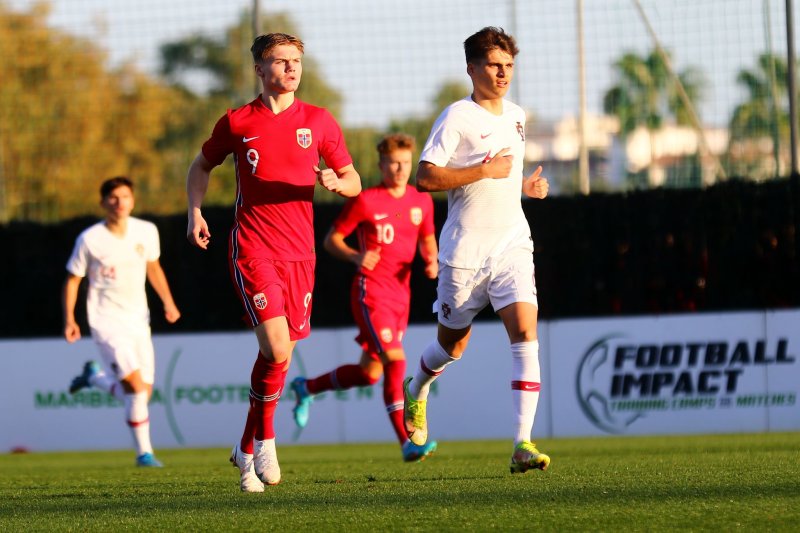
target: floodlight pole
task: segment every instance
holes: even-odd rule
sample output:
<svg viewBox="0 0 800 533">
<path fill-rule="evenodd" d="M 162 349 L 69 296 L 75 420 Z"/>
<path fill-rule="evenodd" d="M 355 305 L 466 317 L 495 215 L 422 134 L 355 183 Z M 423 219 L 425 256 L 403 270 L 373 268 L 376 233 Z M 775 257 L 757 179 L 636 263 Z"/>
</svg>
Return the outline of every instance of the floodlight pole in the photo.
<svg viewBox="0 0 800 533">
<path fill-rule="evenodd" d="M 790 128 L 790 135 L 791 145 L 790 149 L 791 157 L 791 175 L 793 180 L 797 185 L 798 174 L 797 131 L 796 81 L 793 16 L 793 0 L 786 0 L 787 49 L 788 53 L 788 69 L 787 73 L 788 77 L 787 81 L 789 98 Z"/>
<path fill-rule="evenodd" d="M 579 108 L 578 127 L 579 149 L 579 189 L 582 195 L 588 195 L 590 192 L 590 185 L 588 149 L 586 135 L 586 124 L 587 116 L 585 62 L 584 49 L 583 16 L 583 0 L 577 0 L 578 67 L 579 87 Z"/>
<path fill-rule="evenodd" d="M 790 188 L 793 197 L 795 258 L 796 278 L 800 278 L 800 173 L 798 169 L 797 138 L 797 127 L 796 76 L 793 16 L 793 0 L 785 0 L 786 18 L 787 50 L 788 59 L 787 80 L 789 99 L 791 171 L 790 175 Z M 795 296 L 795 305 L 800 305 L 800 284 L 796 284 L 797 288 Z"/>
<path fill-rule="evenodd" d="M 517 37 L 517 11 L 516 0 L 510 0 L 508 6 L 509 10 L 510 30 L 511 35 Z M 521 105 L 520 97 L 521 97 L 519 76 L 515 75 L 512 79 L 511 86 L 511 100 Z"/>
<path fill-rule="evenodd" d="M 252 28 L 253 40 L 261 34 L 260 0 L 253 0 L 252 13 L 252 22 L 251 20 Z M 254 87 L 254 93 L 257 98 L 261 92 L 260 80 L 255 76 Z"/>
</svg>

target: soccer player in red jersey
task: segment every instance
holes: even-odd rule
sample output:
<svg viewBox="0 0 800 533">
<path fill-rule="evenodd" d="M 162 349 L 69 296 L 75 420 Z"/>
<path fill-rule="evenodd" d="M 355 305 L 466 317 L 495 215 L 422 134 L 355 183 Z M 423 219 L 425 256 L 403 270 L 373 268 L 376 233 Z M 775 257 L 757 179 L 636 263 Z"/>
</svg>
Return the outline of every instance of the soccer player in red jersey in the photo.
<svg viewBox="0 0 800 533">
<path fill-rule="evenodd" d="M 313 379 L 296 378 L 291 385 L 296 395 L 294 418 L 298 426 L 305 427 L 314 395 L 331 390 L 344 390 L 352 387 L 374 385 L 383 374 L 383 396 L 387 413 L 401 446 L 404 461 L 420 461 L 435 451 L 437 442 L 430 441 L 420 446 L 412 443 L 408 438 L 403 420 L 403 397 L 402 386 L 406 365 L 402 342 L 407 325 L 409 312 L 411 267 L 417 248 L 425 263 L 425 275 L 431 279 L 437 278 L 438 266 L 432 200 L 429 194 L 420 192 L 408 183 L 412 167 L 414 139 L 408 135 L 391 134 L 377 145 L 382 182 L 349 201 L 325 238 L 325 249 L 339 259 L 354 263 L 358 268 L 351 287 L 351 309 L 360 332 L 355 341 L 363 348 L 359 364 L 344 365 Z M 354 232 L 358 234 L 358 250 L 349 246 L 344 239 Z"/>
<path fill-rule="evenodd" d="M 275 447 L 274 412 L 283 388 L 296 341 L 309 336 L 315 261 L 312 203 L 316 183 L 344 197 L 356 197 L 361 191 L 360 176 L 354 168 L 340 127 L 328 111 L 301 101 L 294 96 L 302 75 L 303 42 L 294 35 L 271 33 L 257 37 L 251 47 L 255 72 L 263 85 L 263 93 L 253 101 L 222 116 L 189 168 L 187 180 L 188 208 L 187 239 L 195 246 L 206 250 L 212 236 L 200 210 L 212 169 L 233 153 L 236 170 L 237 185 L 235 220 L 229 236 L 230 268 L 233 282 L 258 341 L 259 352 L 251 374 L 250 408 L 241 441 L 233 449 L 231 460 L 240 470 L 240 489 L 246 492 L 263 492 L 263 483 L 274 485 L 280 482 L 281 476 Z M 329 168 L 320 169 L 320 156 Z"/>
</svg>

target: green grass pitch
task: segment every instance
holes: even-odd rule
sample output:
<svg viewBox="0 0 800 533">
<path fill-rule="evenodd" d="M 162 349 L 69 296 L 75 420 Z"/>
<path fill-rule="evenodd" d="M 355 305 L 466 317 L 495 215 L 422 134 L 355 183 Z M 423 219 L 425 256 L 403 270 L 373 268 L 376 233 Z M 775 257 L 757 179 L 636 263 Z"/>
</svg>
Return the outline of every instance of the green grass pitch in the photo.
<svg viewBox="0 0 800 533">
<path fill-rule="evenodd" d="M 507 441 L 440 442 L 438 454 L 423 463 L 403 464 L 396 444 L 278 446 L 284 482 L 262 494 L 241 494 L 238 489 L 238 473 L 228 462 L 226 449 L 161 449 L 157 455 L 166 463 L 165 469 L 136 469 L 131 451 L 11 454 L 0 455 L 0 527 L 2 532 L 27 531 L 497 531 L 799 531 L 800 520 L 800 433 L 573 439 L 550 439 L 538 442 L 541 450 L 550 454 L 553 462 L 549 471 L 511 475 L 507 467 L 512 445 Z"/>
</svg>

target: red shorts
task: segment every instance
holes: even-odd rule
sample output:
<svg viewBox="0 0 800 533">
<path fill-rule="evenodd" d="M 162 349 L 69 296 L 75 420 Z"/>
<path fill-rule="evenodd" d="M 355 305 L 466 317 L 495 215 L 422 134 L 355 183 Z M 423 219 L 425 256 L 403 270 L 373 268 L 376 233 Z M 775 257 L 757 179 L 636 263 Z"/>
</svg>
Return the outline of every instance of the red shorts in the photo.
<svg viewBox="0 0 800 533">
<path fill-rule="evenodd" d="M 284 261 L 259 258 L 240 258 L 231 262 L 231 273 L 236 291 L 242 301 L 247 318 L 253 327 L 269 319 L 285 315 L 287 319 L 291 341 L 307 338 L 310 332 L 310 320 L 314 279 L 315 260 L 299 261 Z"/>
<path fill-rule="evenodd" d="M 402 305 L 387 299 L 380 299 L 376 300 L 366 297 L 363 278 L 358 278 L 351 288 L 351 310 L 355 321 L 359 329 L 359 333 L 355 340 L 361 345 L 363 351 L 371 355 L 373 359 L 380 361 L 377 355 L 390 349 L 402 348 L 402 341 L 407 328 L 409 313 L 409 306 L 408 302 Z"/>
</svg>

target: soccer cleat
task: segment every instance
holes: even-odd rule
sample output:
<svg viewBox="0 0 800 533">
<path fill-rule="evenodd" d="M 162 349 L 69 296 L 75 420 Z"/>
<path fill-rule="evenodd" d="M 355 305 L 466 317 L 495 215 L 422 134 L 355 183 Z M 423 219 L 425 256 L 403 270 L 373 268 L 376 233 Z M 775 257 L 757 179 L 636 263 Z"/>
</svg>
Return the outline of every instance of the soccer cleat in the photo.
<svg viewBox="0 0 800 533">
<path fill-rule="evenodd" d="M 84 365 L 83 371 L 80 375 L 73 378 L 69 388 L 69 393 L 73 394 L 81 390 L 81 389 L 90 387 L 90 378 L 96 374 L 100 373 L 101 369 L 98 363 L 94 361 L 87 361 Z"/>
<path fill-rule="evenodd" d="M 238 443 L 233 447 L 229 461 L 240 470 L 240 488 L 242 492 L 255 493 L 264 492 L 264 485 L 255 473 L 253 463 L 253 455 L 242 452 Z"/>
<path fill-rule="evenodd" d="M 403 384 L 404 404 L 404 422 L 407 434 L 411 442 L 419 446 L 423 446 L 427 440 L 428 434 L 426 418 L 426 400 L 419 401 L 412 398 L 408 389 L 409 385 L 413 377 L 407 377 Z"/>
<path fill-rule="evenodd" d="M 424 460 L 435 452 L 437 448 L 437 441 L 430 441 L 423 445 L 417 445 L 409 440 L 403 444 L 402 448 L 403 460 L 406 462 L 419 462 Z"/>
<path fill-rule="evenodd" d="M 140 455 L 136 457 L 136 467 L 149 467 L 160 468 L 164 466 L 151 452 L 147 452 Z"/>
<path fill-rule="evenodd" d="M 313 401 L 313 395 L 309 393 L 306 387 L 306 379 L 302 377 L 296 377 L 291 383 L 291 388 L 295 395 L 296 403 L 293 409 L 293 417 L 297 427 L 304 428 L 307 424 L 309 416 L 310 405 Z"/>
<path fill-rule="evenodd" d="M 523 441 L 516 445 L 510 463 L 510 473 L 523 473 L 531 469 L 539 469 L 543 471 L 547 469 L 551 461 L 549 456 L 538 451 L 534 443 L 527 441 Z"/>
<path fill-rule="evenodd" d="M 275 441 L 272 439 L 263 441 L 255 441 L 254 456 L 253 464 L 255 473 L 262 482 L 267 485 L 276 485 L 280 483 L 281 479 L 281 473 L 275 448 Z"/>
</svg>

